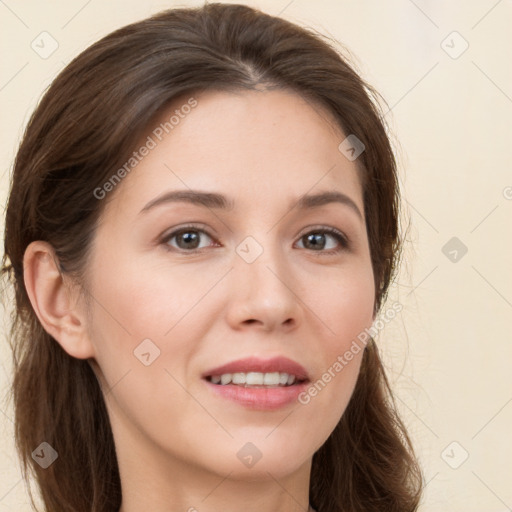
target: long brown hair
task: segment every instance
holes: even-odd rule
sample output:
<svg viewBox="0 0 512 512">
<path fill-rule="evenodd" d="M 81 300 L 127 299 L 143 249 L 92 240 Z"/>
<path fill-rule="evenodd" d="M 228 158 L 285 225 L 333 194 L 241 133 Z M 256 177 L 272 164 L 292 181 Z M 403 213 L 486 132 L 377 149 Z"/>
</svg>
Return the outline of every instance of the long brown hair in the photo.
<svg viewBox="0 0 512 512">
<path fill-rule="evenodd" d="M 54 80 L 31 117 L 16 157 L 6 215 L 5 244 L 2 271 L 12 285 L 16 299 L 10 338 L 14 362 L 13 395 L 15 415 L 15 437 L 25 477 L 34 472 L 46 510 L 53 512 L 117 512 L 121 503 L 121 486 L 113 436 L 101 389 L 88 361 L 70 357 L 40 324 L 28 298 L 23 279 L 23 255 L 29 243 L 37 239 L 51 243 L 62 271 L 79 282 L 84 276 L 94 231 L 104 203 L 94 194 L 126 160 L 151 119 L 177 96 L 208 90 L 230 91 L 268 87 L 288 88 L 331 112 L 345 134 L 355 134 L 367 149 L 357 158 L 363 184 L 365 215 L 376 289 L 374 312 L 379 312 L 398 267 L 402 246 L 399 224 L 400 203 L 396 163 L 379 107 L 380 97 L 353 69 L 330 39 L 316 32 L 243 5 L 211 3 L 201 7 L 172 9 L 113 32 L 78 55 Z M 374 339 L 370 339 L 364 354 L 356 387 L 344 414 L 332 434 L 313 457 L 309 501 L 318 512 L 410 512 L 418 509 L 422 488 L 422 475 L 411 442 L 399 416 Z M 43 440 L 49 443 L 61 456 L 48 469 L 42 469 L 30 455 Z"/>
</svg>

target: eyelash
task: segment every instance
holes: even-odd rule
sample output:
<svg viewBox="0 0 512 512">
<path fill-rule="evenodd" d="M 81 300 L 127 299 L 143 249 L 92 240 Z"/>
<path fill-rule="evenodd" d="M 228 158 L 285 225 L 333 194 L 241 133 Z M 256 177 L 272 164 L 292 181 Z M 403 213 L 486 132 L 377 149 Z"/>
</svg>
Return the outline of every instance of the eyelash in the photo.
<svg viewBox="0 0 512 512">
<path fill-rule="evenodd" d="M 337 229 L 328 227 L 320 227 L 316 228 L 313 228 L 299 237 L 299 240 L 310 234 L 328 234 L 337 240 L 340 245 L 337 249 L 323 250 L 309 250 L 313 253 L 318 253 L 318 255 L 332 255 L 350 249 L 351 245 L 349 239 Z M 172 247 L 167 243 L 177 235 L 192 231 L 206 234 L 210 239 L 215 240 L 213 236 L 206 230 L 195 225 L 186 225 L 166 235 L 162 238 L 161 243 L 169 252 L 175 252 L 183 254 L 192 253 L 200 253 L 207 248 L 186 250 Z"/>
</svg>

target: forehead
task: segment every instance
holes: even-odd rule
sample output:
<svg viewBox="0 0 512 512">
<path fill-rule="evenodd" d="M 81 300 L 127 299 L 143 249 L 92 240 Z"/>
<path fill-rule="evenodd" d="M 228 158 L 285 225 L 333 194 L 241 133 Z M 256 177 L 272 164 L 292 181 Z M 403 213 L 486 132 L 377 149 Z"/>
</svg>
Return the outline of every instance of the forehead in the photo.
<svg viewBox="0 0 512 512">
<path fill-rule="evenodd" d="M 343 140 L 344 136 L 332 113 L 319 104 L 308 99 L 289 89 L 277 89 L 263 90 L 220 91 L 207 91 L 191 96 L 183 95 L 175 99 L 151 124 L 157 127 L 164 126 L 172 118 L 179 123 L 171 129 L 176 144 L 188 149 L 194 144 L 198 157 L 203 153 L 197 149 L 211 149 L 213 144 L 218 147 L 217 155 L 220 159 L 231 153 L 249 152 L 248 156 L 259 153 L 260 158 L 278 158 L 282 154 L 288 157 L 290 152 L 305 154 L 318 153 L 332 147 L 333 143 Z M 192 96 L 197 103 L 193 109 L 185 109 Z M 275 150 L 274 154 L 263 154 L 261 150 Z M 171 133 L 164 133 L 163 138 L 170 138 Z"/>
<path fill-rule="evenodd" d="M 217 191 L 249 203 L 257 194 L 268 202 L 282 198 L 299 197 L 316 187 L 322 189 L 335 188 L 350 195 L 363 211 L 360 171 L 354 162 L 349 161 L 337 148 L 345 136 L 330 112 L 321 106 L 304 98 L 291 90 L 274 89 L 261 91 L 246 90 L 238 92 L 210 91 L 178 97 L 153 119 L 136 148 L 151 147 L 123 180 L 116 193 L 123 197 L 121 202 L 124 207 L 132 204 L 138 207 L 166 189 L 199 189 Z"/>
</svg>

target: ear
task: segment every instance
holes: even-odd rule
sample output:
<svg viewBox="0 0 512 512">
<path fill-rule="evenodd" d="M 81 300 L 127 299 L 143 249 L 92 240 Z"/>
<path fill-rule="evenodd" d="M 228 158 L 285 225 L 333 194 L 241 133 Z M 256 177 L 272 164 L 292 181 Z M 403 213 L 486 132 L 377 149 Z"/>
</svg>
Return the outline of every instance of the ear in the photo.
<svg viewBox="0 0 512 512">
<path fill-rule="evenodd" d="M 49 243 L 41 241 L 34 241 L 26 248 L 24 256 L 24 283 L 33 308 L 44 329 L 55 339 L 68 354 L 76 358 L 83 359 L 94 357 L 94 348 L 89 338 L 84 308 L 76 298 L 76 294 L 71 286 L 69 280 L 61 274 L 53 248 Z"/>
</svg>

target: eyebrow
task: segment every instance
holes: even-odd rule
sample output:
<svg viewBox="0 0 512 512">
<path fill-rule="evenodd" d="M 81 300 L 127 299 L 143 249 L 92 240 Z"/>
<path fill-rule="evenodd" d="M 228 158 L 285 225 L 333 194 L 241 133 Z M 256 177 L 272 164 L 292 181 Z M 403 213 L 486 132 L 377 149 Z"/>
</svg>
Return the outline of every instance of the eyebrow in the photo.
<svg viewBox="0 0 512 512">
<path fill-rule="evenodd" d="M 140 213 L 146 212 L 158 206 L 176 202 L 185 202 L 214 209 L 221 209 L 227 211 L 233 210 L 234 206 L 234 201 L 221 194 L 217 193 L 194 190 L 177 190 L 167 192 L 148 202 L 141 211 Z M 332 203 L 338 203 L 347 206 L 356 213 L 361 220 L 363 220 L 363 215 L 354 201 L 347 195 L 337 191 L 326 191 L 302 196 L 297 200 L 295 199 L 291 201 L 289 206 L 291 210 L 295 206 L 300 210 L 312 209 Z"/>
</svg>

